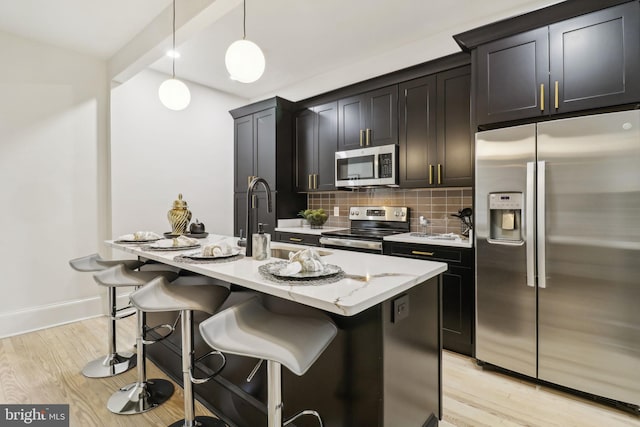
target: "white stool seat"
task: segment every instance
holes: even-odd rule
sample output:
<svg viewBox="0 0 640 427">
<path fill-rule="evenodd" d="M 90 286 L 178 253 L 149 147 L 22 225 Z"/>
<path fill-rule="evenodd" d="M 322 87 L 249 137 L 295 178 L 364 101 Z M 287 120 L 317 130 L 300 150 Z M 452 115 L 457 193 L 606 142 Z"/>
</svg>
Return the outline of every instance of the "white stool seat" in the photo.
<svg viewBox="0 0 640 427">
<path fill-rule="evenodd" d="M 74 270 L 82 272 L 92 272 L 101 271 L 117 265 L 123 265 L 128 268 L 133 270 L 141 266 L 143 262 L 136 260 L 105 260 L 98 253 L 70 260 L 69 263 Z"/>
<path fill-rule="evenodd" d="M 153 279 L 157 277 L 163 277 L 173 281 L 178 275 L 178 273 L 171 271 L 154 270 L 134 271 L 130 270 L 123 265 L 119 264 L 110 268 L 98 272 L 94 274 L 95 281 L 100 285 L 110 287 L 133 286 L 141 286 L 146 284 Z"/>
<path fill-rule="evenodd" d="M 180 311 L 184 310 L 201 311 L 213 314 L 224 301 L 229 293 L 228 284 L 215 279 L 202 276 L 182 276 L 170 283 L 165 277 L 157 277 L 140 289 L 130 295 L 131 302 L 139 309 L 146 312 Z"/>
<path fill-rule="evenodd" d="M 295 374 L 301 376 L 308 370 L 331 342 L 337 333 L 337 328 L 331 321 L 315 318 L 277 314 L 264 309 L 257 295 L 244 302 L 220 312 L 200 323 L 200 332 L 203 338 L 212 348 L 226 353 L 263 359 L 277 362 L 285 366 Z"/>
</svg>

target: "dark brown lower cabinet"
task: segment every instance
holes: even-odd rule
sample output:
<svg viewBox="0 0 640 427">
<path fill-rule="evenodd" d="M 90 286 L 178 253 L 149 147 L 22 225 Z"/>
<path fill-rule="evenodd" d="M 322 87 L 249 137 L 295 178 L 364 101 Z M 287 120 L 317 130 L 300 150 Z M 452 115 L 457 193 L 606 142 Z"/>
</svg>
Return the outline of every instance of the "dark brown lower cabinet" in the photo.
<svg viewBox="0 0 640 427">
<path fill-rule="evenodd" d="M 295 233 L 276 231 L 274 241 L 314 246 L 320 246 L 320 235 L 299 233 Z"/>
<path fill-rule="evenodd" d="M 474 355 L 475 294 L 474 267 L 474 250 L 470 248 L 462 248 L 393 242 L 384 242 L 383 249 L 385 255 L 389 255 L 444 262 L 448 263 L 448 269 L 443 275 L 442 308 L 442 320 L 443 348 L 471 356 Z"/>
</svg>

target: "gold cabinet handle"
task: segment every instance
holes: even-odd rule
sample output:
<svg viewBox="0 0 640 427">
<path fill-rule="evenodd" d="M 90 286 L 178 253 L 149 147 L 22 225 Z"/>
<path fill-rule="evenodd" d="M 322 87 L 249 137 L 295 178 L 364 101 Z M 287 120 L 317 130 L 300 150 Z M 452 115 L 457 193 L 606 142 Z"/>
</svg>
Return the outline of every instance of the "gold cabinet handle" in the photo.
<svg viewBox="0 0 640 427">
<path fill-rule="evenodd" d="M 312 189 L 312 176 L 310 173 L 308 176 L 308 188 L 311 189 Z"/>
<path fill-rule="evenodd" d="M 433 184 L 433 165 L 430 164 L 429 167 L 429 184 Z"/>
<path fill-rule="evenodd" d="M 366 131 L 366 145 L 369 146 L 371 141 L 371 129 L 367 128 Z"/>
<path fill-rule="evenodd" d="M 359 144 L 362 148 L 363 145 L 364 131 L 361 129 L 359 132 Z"/>
<path fill-rule="evenodd" d="M 314 184 L 313 188 L 316 189 L 317 189 L 317 174 L 313 174 L 313 178 Z"/>
<path fill-rule="evenodd" d="M 411 254 L 418 255 L 432 256 L 435 254 L 432 252 L 428 252 L 412 250 Z"/>
<path fill-rule="evenodd" d="M 559 107 L 559 82 L 557 81 L 555 81 L 555 109 L 557 110 Z"/>
<path fill-rule="evenodd" d="M 437 166 L 437 183 L 440 184 L 441 184 L 442 166 L 443 165 L 439 164 Z"/>
<path fill-rule="evenodd" d="M 290 237 L 289 240 L 292 241 L 297 242 L 301 242 L 304 240 L 300 238 Z"/>
<path fill-rule="evenodd" d="M 248 176 L 247 179 L 247 188 L 249 187 L 252 180 L 252 176 Z"/>
<path fill-rule="evenodd" d="M 544 111 L 544 103 L 545 105 L 544 98 L 544 84 L 541 84 L 540 87 L 540 105 L 541 111 Z"/>
<path fill-rule="evenodd" d="M 251 208 L 253 209 L 257 208 L 256 207 L 257 196 L 256 195 L 252 195 L 252 199 L 251 206 L 252 204 Z"/>
</svg>

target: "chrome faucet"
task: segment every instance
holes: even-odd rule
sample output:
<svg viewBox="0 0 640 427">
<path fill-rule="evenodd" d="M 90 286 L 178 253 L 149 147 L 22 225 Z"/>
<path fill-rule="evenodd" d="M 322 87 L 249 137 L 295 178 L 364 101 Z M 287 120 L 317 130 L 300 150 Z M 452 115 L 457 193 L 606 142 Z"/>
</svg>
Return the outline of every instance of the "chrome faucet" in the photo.
<svg viewBox="0 0 640 427">
<path fill-rule="evenodd" d="M 246 242 L 246 246 L 245 257 L 252 257 L 252 238 L 254 231 L 254 224 L 253 213 L 255 209 L 253 205 L 253 193 L 257 184 L 261 183 L 264 187 L 267 195 L 268 212 L 272 212 L 271 190 L 266 180 L 260 177 L 254 177 L 250 183 L 247 190 L 247 211 Z"/>
</svg>

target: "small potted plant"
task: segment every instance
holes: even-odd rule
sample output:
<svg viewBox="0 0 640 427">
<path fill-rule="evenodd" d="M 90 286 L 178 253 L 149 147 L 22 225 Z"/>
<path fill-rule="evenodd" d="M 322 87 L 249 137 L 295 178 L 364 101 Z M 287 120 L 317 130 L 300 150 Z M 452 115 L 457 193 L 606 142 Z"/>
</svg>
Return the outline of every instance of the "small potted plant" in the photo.
<svg viewBox="0 0 640 427">
<path fill-rule="evenodd" d="M 307 210 L 300 211 L 298 215 L 302 217 L 308 221 L 312 229 L 319 229 L 323 227 L 323 224 L 328 220 L 328 216 L 323 209 L 305 209 Z"/>
</svg>

